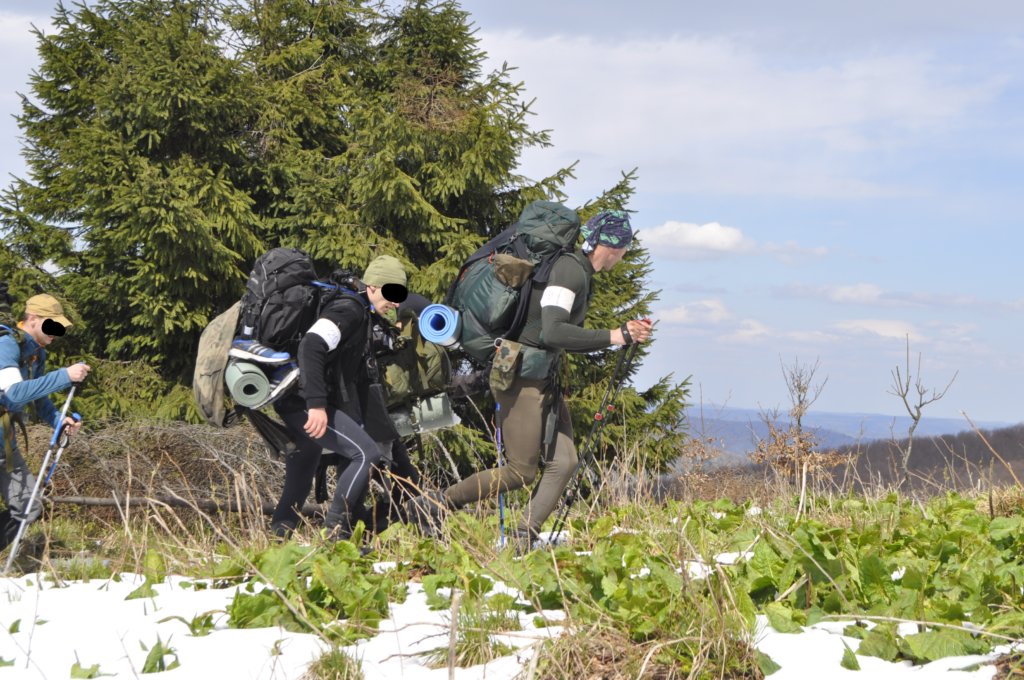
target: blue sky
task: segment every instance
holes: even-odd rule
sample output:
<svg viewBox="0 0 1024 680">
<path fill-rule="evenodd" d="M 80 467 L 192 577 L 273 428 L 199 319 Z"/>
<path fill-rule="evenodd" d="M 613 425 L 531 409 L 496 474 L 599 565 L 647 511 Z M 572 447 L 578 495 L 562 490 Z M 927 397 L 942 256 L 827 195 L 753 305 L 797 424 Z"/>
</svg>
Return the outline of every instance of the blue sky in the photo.
<svg viewBox="0 0 1024 680">
<path fill-rule="evenodd" d="M 820 410 L 901 414 L 901 403 L 889 392 L 892 369 L 904 360 L 909 335 L 915 371 L 919 351 L 924 385 L 940 389 L 958 372 L 945 398 L 926 409 L 926 415 L 1018 422 L 1024 418 L 1019 386 L 1024 385 L 1024 296 L 1021 273 L 1024 155 L 1024 3 L 929 1 L 834 3 L 792 1 L 705 3 L 466 0 L 491 69 L 509 62 L 534 102 L 535 127 L 552 129 L 553 148 L 528 152 L 521 172 L 537 178 L 577 160 L 577 178 L 568 186 L 569 204 L 579 205 L 616 182 L 623 170 L 639 168 L 634 223 L 653 255 L 653 287 L 660 289 L 656 342 L 638 380 L 643 385 L 668 372 L 693 377 L 695 399 L 741 407 L 787 406 L 780 364 L 820 362 L 818 376 L 828 380 L 815 407 Z M 22 172 L 12 115 L 36 58 L 27 22 L 48 22 L 32 2 L 7 2 L 0 11 L 5 67 L 0 79 L 0 176 Z"/>
</svg>

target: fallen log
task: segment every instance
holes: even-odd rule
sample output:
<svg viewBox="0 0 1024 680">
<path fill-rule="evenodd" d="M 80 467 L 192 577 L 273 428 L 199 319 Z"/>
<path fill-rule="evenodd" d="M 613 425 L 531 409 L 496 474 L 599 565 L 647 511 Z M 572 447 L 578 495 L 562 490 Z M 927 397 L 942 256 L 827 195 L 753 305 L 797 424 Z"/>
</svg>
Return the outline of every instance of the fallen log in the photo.
<svg viewBox="0 0 1024 680">
<path fill-rule="evenodd" d="M 134 497 L 124 499 L 82 496 L 54 496 L 46 499 L 53 503 L 67 504 L 90 507 L 162 506 L 177 507 L 210 512 L 254 512 L 254 504 L 240 503 L 234 500 L 198 499 L 187 499 L 175 496 L 158 496 Z M 322 516 L 323 512 L 321 506 L 309 503 L 305 503 L 301 511 L 304 516 Z M 258 509 L 262 515 L 272 515 L 275 508 L 275 503 L 261 503 Z"/>
</svg>

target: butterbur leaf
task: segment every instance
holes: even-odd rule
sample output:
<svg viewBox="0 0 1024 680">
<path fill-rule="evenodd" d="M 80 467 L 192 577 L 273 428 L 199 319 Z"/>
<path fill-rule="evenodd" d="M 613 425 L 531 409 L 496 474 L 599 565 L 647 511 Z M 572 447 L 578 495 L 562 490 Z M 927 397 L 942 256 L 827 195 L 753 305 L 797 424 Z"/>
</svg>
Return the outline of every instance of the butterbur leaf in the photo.
<svg viewBox="0 0 1024 680">
<path fill-rule="evenodd" d="M 928 662 L 951 656 L 960 656 L 987 651 L 985 646 L 973 638 L 967 633 L 960 631 L 945 629 L 936 631 L 929 631 L 905 636 L 904 640 L 915 661 Z"/>
<path fill-rule="evenodd" d="M 1016 534 L 1020 534 L 1024 525 L 1024 519 L 1020 516 L 1012 517 L 998 517 L 992 520 L 989 526 L 989 532 L 993 541 L 1002 541 L 1009 538 L 1013 538 Z"/>
<path fill-rule="evenodd" d="M 775 662 L 771 657 L 758 650 L 755 650 L 755 654 L 758 666 L 761 671 L 765 676 L 769 676 L 781 669 L 781 666 Z"/>
<path fill-rule="evenodd" d="M 100 671 L 99 664 L 95 664 L 86 668 L 82 667 L 79 662 L 76 661 L 72 666 L 70 673 L 70 678 L 75 679 L 92 679 L 100 677 L 103 675 Z"/>
<path fill-rule="evenodd" d="M 844 651 L 841 662 L 841 667 L 848 670 L 858 671 L 861 670 L 860 666 L 855 654 L 844 641 Z"/>
<path fill-rule="evenodd" d="M 431 610 L 444 609 L 450 605 L 450 599 L 441 595 L 437 592 L 439 588 L 451 585 L 452 575 L 431 574 L 427 575 L 422 578 L 422 583 L 428 606 Z"/>
<path fill-rule="evenodd" d="M 166 575 L 166 565 L 162 554 L 156 550 L 151 549 L 146 551 L 144 559 L 144 575 L 154 583 L 159 583 L 163 581 Z"/>
<path fill-rule="evenodd" d="M 143 584 L 137 588 L 124 598 L 127 600 L 147 598 L 152 598 L 158 596 L 149 577 L 147 576 Z"/>
<path fill-rule="evenodd" d="M 758 576 L 751 581 L 749 587 L 749 596 L 756 601 L 761 602 L 772 599 L 778 592 L 778 586 L 775 580 L 768 576 Z"/>
<path fill-rule="evenodd" d="M 863 656 L 873 656 L 888 661 L 893 661 L 899 654 L 894 632 L 887 626 L 878 626 L 866 634 L 858 649 L 858 653 Z"/>
<path fill-rule="evenodd" d="M 791 608 L 781 603 L 775 602 L 768 605 L 764 608 L 765 613 L 772 627 L 779 632 L 784 633 L 797 633 L 801 632 L 802 628 L 794 619 L 794 612 Z"/>
<path fill-rule="evenodd" d="M 847 637 L 850 637 L 863 640 L 869 631 L 866 628 L 860 625 L 852 624 L 845 627 L 842 634 Z"/>
<path fill-rule="evenodd" d="M 736 606 L 739 612 L 748 626 L 753 626 L 756 620 L 757 609 L 754 603 L 750 596 L 742 590 L 738 590 L 733 593 Z"/>
<path fill-rule="evenodd" d="M 311 549 L 298 545 L 292 541 L 281 546 L 268 549 L 258 558 L 261 573 L 271 584 L 281 588 L 286 588 L 296 579 L 297 569 L 297 564 Z"/>
</svg>

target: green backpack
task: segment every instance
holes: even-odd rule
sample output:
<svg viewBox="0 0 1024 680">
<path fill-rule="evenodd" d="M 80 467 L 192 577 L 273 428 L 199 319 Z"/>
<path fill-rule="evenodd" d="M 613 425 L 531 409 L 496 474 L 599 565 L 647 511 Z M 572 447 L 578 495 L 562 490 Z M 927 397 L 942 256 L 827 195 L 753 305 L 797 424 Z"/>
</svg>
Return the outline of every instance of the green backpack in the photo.
<svg viewBox="0 0 1024 680">
<path fill-rule="evenodd" d="M 523 210 L 517 222 L 492 239 L 467 259 L 449 290 L 445 303 L 460 313 L 460 347 L 471 357 L 484 365 L 493 359 L 496 339 L 516 340 L 525 324 L 531 292 L 535 284 L 546 284 L 552 267 L 561 255 L 574 252 L 580 231 L 580 219 L 575 211 L 559 203 L 535 200 Z"/>
<path fill-rule="evenodd" d="M 403 321 L 399 342 L 400 348 L 394 352 L 378 356 L 378 364 L 384 377 L 384 385 L 388 409 L 408 403 L 420 398 L 432 396 L 446 391 L 451 373 L 450 361 L 444 349 L 436 344 L 425 341 L 419 331 L 418 320 L 414 315 Z"/>
</svg>

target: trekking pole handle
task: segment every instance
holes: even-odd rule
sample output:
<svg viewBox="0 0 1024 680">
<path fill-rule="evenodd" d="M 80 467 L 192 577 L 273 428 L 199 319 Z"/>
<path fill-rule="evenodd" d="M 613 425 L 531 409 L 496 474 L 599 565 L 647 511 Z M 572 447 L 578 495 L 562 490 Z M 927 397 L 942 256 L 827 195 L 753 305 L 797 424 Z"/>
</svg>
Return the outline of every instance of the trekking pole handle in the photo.
<svg viewBox="0 0 1024 680">
<path fill-rule="evenodd" d="M 64 429 L 64 422 L 71 402 L 77 387 L 76 383 L 73 382 L 67 397 L 61 410 L 59 418 L 55 427 L 53 435 L 50 441 L 50 447 L 52 448 L 56 444 L 61 433 Z M 80 421 L 80 416 L 78 418 Z"/>
</svg>

